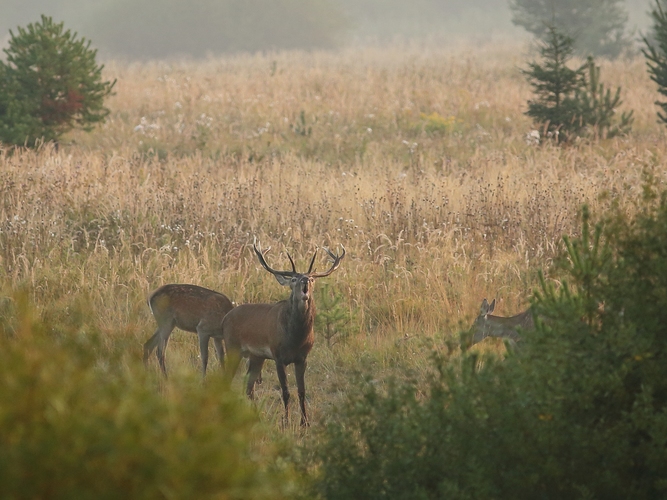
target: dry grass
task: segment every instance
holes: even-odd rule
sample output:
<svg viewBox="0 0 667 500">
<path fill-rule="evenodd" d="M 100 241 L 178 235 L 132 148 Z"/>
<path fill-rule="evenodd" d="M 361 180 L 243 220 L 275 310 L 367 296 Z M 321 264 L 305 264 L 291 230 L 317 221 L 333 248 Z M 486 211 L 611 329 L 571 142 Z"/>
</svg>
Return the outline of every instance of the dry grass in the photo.
<svg viewBox="0 0 667 500">
<path fill-rule="evenodd" d="M 169 282 L 190 282 L 220 290 L 237 302 L 276 301 L 286 294 L 256 262 L 249 248 L 255 237 L 274 250 L 268 255 L 274 267 L 286 266 L 284 250 L 291 251 L 302 267 L 317 246 L 345 245 L 349 255 L 339 270 L 326 280 L 344 299 L 352 319 L 345 327 L 347 338 L 330 349 L 319 341 L 310 357 L 308 376 L 310 407 L 317 419 L 344 398 L 349 372 L 369 365 L 381 375 L 402 367 L 421 368 L 432 349 L 439 349 L 476 315 L 482 297 L 499 298 L 499 313 L 508 315 L 524 307 L 537 281 L 537 269 L 548 268 L 563 235 L 577 232 L 576 213 L 584 202 L 601 212 L 612 199 L 628 205 L 640 193 L 642 169 L 655 167 L 663 177 L 666 137 L 655 121 L 655 90 L 640 59 L 603 64 L 602 79 L 612 85 L 623 85 L 624 107 L 635 109 L 635 128 L 632 136 L 562 148 L 525 144 L 531 124 L 523 114 L 531 92 L 519 71 L 527 56 L 524 47 L 504 45 L 478 48 L 408 47 L 307 54 L 285 53 L 177 64 L 107 65 L 107 75 L 118 79 L 110 120 L 93 134 L 73 133 L 62 147 L 0 154 L 0 277 L 4 296 L 27 286 L 40 312 L 55 325 L 76 323 L 83 332 L 93 329 L 106 333 L 110 349 L 129 345 L 139 359 L 142 345 L 154 327 L 144 300 L 150 290 Z M 168 353 L 172 371 L 196 369 L 196 342 L 192 334 L 175 334 Z M 273 367 L 267 365 L 262 403 L 273 418 L 281 413 Z M 4 314 L 11 313 L 11 301 L 1 300 Z"/>
</svg>

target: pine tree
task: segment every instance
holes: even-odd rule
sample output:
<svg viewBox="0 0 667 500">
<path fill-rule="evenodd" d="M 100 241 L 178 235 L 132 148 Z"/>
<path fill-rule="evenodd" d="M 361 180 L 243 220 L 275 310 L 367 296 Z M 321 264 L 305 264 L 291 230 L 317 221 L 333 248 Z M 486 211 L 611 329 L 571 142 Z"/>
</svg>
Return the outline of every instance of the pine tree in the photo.
<svg viewBox="0 0 667 500">
<path fill-rule="evenodd" d="M 529 101 L 527 115 L 531 117 L 540 128 L 542 137 L 554 138 L 559 142 L 566 142 L 580 136 L 592 136 L 600 138 L 607 138 L 629 131 L 633 120 L 632 112 L 622 113 L 620 123 L 615 123 L 616 108 L 621 104 L 619 87 L 614 94 L 599 81 L 600 69 L 590 55 L 585 64 L 576 69 L 568 68 L 568 62 L 572 58 L 574 40 L 553 27 L 549 27 L 548 35 L 539 48 L 543 63 L 530 62 L 528 70 L 523 71 L 534 90 L 537 99 Z"/>
<path fill-rule="evenodd" d="M 77 126 L 89 131 L 93 125 L 104 120 L 110 111 L 103 104 L 104 98 L 111 94 L 115 82 L 102 81 L 102 67 L 95 64 L 96 51 L 91 49 L 89 40 L 77 39 L 76 34 L 64 29 L 63 23 L 54 23 L 50 17 L 42 16 L 41 23 L 31 23 L 25 28 L 19 27 L 16 35 L 11 30 L 8 48 L 4 49 L 6 62 L 0 61 L 0 141 L 8 144 L 33 146 L 41 141 L 57 141 L 61 135 Z"/>
<path fill-rule="evenodd" d="M 645 46 L 642 51 L 647 60 L 648 71 L 650 75 L 651 80 L 658 84 L 658 92 L 663 96 L 667 96 L 667 14 L 664 10 L 659 0 L 655 0 L 651 13 L 653 20 L 652 39 L 645 37 L 643 39 Z M 658 111 L 658 121 L 667 124 L 667 102 L 656 101 L 655 104 L 661 108 L 663 112 Z"/>
<path fill-rule="evenodd" d="M 342 302 L 343 296 L 327 284 L 324 284 L 319 295 L 318 306 L 318 313 L 316 317 L 316 325 L 318 330 L 326 340 L 328 347 L 331 347 L 333 338 L 337 336 L 341 339 L 344 335 L 344 328 L 351 320 L 349 312 L 344 306 Z"/>
<path fill-rule="evenodd" d="M 537 99 L 529 101 L 527 115 L 542 126 L 541 136 L 554 137 L 560 142 L 565 141 L 571 136 L 577 134 L 583 125 L 578 118 L 579 112 L 577 102 L 574 98 L 574 93 L 585 85 L 584 67 L 572 70 L 567 65 L 573 54 L 573 46 L 574 40 L 570 37 L 559 32 L 552 26 L 549 30 L 545 41 L 540 44 L 539 51 L 544 61 L 543 65 L 533 62 L 529 63 L 529 69 L 522 71 L 529 79 L 536 95 Z"/>
<path fill-rule="evenodd" d="M 575 98 L 578 104 L 582 121 L 595 136 L 608 138 L 629 132 L 633 121 L 633 111 L 621 113 L 620 123 L 615 123 L 616 107 L 621 104 L 620 96 L 621 88 L 617 88 L 613 96 L 610 89 L 605 89 L 604 85 L 599 82 L 600 67 L 595 64 L 593 58 L 589 55 L 585 67 L 585 78 L 586 84 L 585 88 L 576 91 Z"/>
</svg>

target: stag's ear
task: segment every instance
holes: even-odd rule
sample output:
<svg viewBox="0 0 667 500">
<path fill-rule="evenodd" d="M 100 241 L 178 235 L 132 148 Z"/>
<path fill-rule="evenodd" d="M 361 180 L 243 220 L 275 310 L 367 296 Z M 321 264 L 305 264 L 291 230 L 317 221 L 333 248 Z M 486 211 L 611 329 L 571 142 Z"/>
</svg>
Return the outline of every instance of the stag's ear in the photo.
<svg viewBox="0 0 667 500">
<path fill-rule="evenodd" d="M 284 286 L 288 286 L 290 284 L 291 280 L 291 278 L 290 277 L 286 277 L 279 274 L 274 274 L 275 278 L 276 278 L 280 285 Z"/>
</svg>

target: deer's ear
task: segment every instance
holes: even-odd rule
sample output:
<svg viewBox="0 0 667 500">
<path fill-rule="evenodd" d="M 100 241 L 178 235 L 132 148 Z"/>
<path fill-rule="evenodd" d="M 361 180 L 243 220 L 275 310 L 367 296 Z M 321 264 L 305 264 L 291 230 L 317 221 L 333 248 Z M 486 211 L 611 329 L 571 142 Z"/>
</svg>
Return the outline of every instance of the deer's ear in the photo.
<svg viewBox="0 0 667 500">
<path fill-rule="evenodd" d="M 480 315 L 482 316 L 486 315 L 489 311 L 489 305 L 486 298 L 484 298 L 481 305 L 480 310 Z"/>
<path fill-rule="evenodd" d="M 496 300 L 494 299 L 488 307 L 488 313 L 492 313 L 494 311 L 495 305 Z"/>
<path fill-rule="evenodd" d="M 283 286 L 287 286 L 290 284 L 291 278 L 283 276 L 279 274 L 274 274 L 274 275 L 279 283 L 279 284 Z"/>
</svg>

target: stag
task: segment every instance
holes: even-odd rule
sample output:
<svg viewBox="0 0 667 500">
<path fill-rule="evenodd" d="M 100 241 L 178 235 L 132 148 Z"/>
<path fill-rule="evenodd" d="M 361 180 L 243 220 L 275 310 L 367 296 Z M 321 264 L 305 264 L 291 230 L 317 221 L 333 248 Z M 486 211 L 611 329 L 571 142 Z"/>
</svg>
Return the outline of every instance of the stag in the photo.
<svg viewBox="0 0 667 500">
<path fill-rule="evenodd" d="M 222 323 L 223 319 L 229 311 L 233 310 L 234 306 L 228 297 L 218 292 L 195 285 L 185 284 L 167 284 L 154 291 L 148 299 L 148 304 L 158 325 L 154 334 L 144 345 L 144 363 L 147 364 L 150 355 L 156 347 L 159 364 L 166 377 L 165 353 L 170 334 L 175 327 L 198 334 L 202 368 L 202 374 L 205 375 L 208 362 L 208 351 L 209 339 L 213 338 L 218 359 L 223 363 L 224 357 L 222 342 Z"/>
<path fill-rule="evenodd" d="M 306 359 L 314 343 L 313 327 L 315 316 L 315 304 L 313 298 L 314 280 L 328 276 L 338 268 L 345 255 L 344 246 L 341 255 L 335 255 L 330 250 L 324 249 L 333 262 L 329 270 L 321 273 L 312 272 L 317 250 L 313 256 L 308 271 L 304 273 L 297 273 L 292 257 L 288 255 L 292 271 L 277 271 L 269 267 L 257 246 L 252 246 L 262 266 L 276 278 L 280 285 L 289 286 L 291 290 L 289 298 L 276 303 L 239 305 L 226 315 L 222 324 L 222 332 L 229 360 L 228 372 L 231 380 L 236 371 L 241 357 L 248 357 L 248 375 L 246 387 L 246 394 L 250 399 L 254 399 L 254 388 L 266 359 L 274 359 L 282 393 L 282 397 L 285 409 L 284 422 L 288 423 L 290 395 L 287 384 L 286 367 L 294 363 L 298 394 L 301 412 L 301 426 L 308 426 L 305 402 L 305 381 Z"/>
<path fill-rule="evenodd" d="M 487 337 L 496 337 L 510 340 L 510 345 L 516 345 L 521 339 L 519 334 L 519 330 L 530 330 L 534 328 L 534 322 L 531 308 L 517 315 L 509 317 L 503 317 L 491 315 L 495 307 L 495 299 L 489 304 L 485 298 L 482 303 L 479 316 L 476 319 L 472 327 L 473 332 L 472 345 L 480 342 Z"/>
</svg>

